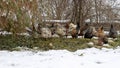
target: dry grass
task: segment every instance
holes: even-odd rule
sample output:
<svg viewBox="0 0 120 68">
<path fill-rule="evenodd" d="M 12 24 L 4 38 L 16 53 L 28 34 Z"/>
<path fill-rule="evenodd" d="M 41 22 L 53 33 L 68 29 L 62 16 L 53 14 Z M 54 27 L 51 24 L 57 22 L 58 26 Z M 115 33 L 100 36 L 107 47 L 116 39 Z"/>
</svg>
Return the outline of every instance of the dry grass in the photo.
<svg viewBox="0 0 120 68">
<path fill-rule="evenodd" d="M 87 44 L 89 42 L 94 41 L 94 39 L 90 39 L 92 40 L 88 39 L 79 38 L 77 39 L 59 38 L 47 38 L 49 39 L 41 38 L 35 38 L 23 36 L 20 36 L 14 37 L 10 35 L 5 36 L 1 35 L 0 36 L 1 39 L 0 40 L 1 44 L 0 42 L 0 50 L 15 50 L 16 47 L 26 47 L 32 49 L 34 49 L 36 46 L 38 50 L 50 50 L 52 49 L 57 50 L 62 49 L 66 49 L 70 51 L 75 51 L 79 49 L 89 48 L 92 47 L 96 47 L 96 45 L 92 46 Z M 114 48 L 118 46 L 119 44 L 120 46 L 120 40 L 118 39 L 119 40 L 114 40 L 116 41 L 112 43 L 108 43 L 112 46 L 110 47 L 114 47 Z"/>
</svg>

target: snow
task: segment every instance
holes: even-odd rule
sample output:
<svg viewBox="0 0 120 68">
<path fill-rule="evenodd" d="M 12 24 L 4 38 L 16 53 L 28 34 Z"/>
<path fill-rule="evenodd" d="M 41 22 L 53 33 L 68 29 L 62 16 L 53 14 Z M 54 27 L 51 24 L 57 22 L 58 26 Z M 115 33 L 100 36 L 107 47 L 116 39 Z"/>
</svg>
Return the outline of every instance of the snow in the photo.
<svg viewBox="0 0 120 68">
<path fill-rule="evenodd" d="M 8 51 L 0 51 L 0 68 L 119 68 L 120 58 L 120 47 L 119 47 L 115 49 L 109 49 L 105 48 L 99 49 L 93 48 L 89 48 L 81 50 L 78 50 L 74 52 L 72 52 L 65 50 L 58 50 L 42 51 L 10 51 L 12 52 Z"/>
<path fill-rule="evenodd" d="M 63 23 L 70 22 L 69 18 L 68 20 L 43 20 L 46 22 L 62 22 Z"/>
<path fill-rule="evenodd" d="M 13 32 L 1 31 L 0 30 L 0 35 L 11 35 L 12 33 Z M 30 36 L 29 35 L 28 33 L 18 33 L 18 35 Z M 30 30 L 30 29 L 29 28 L 29 30 Z"/>
<path fill-rule="evenodd" d="M 4 31 L 0 31 L 0 34 L 4 35 L 9 34 L 13 34 L 10 32 Z"/>
</svg>

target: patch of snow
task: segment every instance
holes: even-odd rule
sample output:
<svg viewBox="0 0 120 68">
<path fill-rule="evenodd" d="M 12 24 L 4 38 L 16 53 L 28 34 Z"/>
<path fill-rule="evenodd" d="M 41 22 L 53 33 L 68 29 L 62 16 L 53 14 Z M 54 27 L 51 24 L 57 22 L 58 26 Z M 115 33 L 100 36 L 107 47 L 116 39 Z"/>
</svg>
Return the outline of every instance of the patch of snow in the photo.
<svg viewBox="0 0 120 68">
<path fill-rule="evenodd" d="M 94 43 L 92 42 L 90 42 L 86 44 L 90 45 L 94 45 Z"/>
<path fill-rule="evenodd" d="M 98 37 L 93 37 L 93 39 L 98 39 Z"/>
<path fill-rule="evenodd" d="M 72 38 L 72 36 L 67 36 L 67 38 Z"/>
<path fill-rule="evenodd" d="M 111 46 L 108 44 L 103 44 L 103 46 Z"/>
<path fill-rule="evenodd" d="M 62 23 L 66 22 L 70 22 L 70 20 L 43 20 L 46 22 L 60 22 Z"/>
<path fill-rule="evenodd" d="M 28 33 L 18 33 L 18 35 L 30 36 Z"/>
<path fill-rule="evenodd" d="M 67 36 L 67 38 L 72 38 L 72 36 Z M 78 36 L 78 38 L 83 38 L 83 36 Z"/>
<path fill-rule="evenodd" d="M 66 50 L 58 50 L 42 51 L 35 51 L 37 52 L 31 51 L 11 51 L 13 52 L 7 51 L 0 51 L 0 68 L 119 68 L 120 58 L 120 47 L 119 47 L 115 49 L 109 49 L 105 48 L 99 49 L 93 48 L 89 48 L 81 50 L 78 50 L 74 52 L 70 52 Z"/>
<path fill-rule="evenodd" d="M 0 34 L 4 35 L 9 34 L 13 34 L 11 32 L 3 31 L 1 31 Z"/>
</svg>

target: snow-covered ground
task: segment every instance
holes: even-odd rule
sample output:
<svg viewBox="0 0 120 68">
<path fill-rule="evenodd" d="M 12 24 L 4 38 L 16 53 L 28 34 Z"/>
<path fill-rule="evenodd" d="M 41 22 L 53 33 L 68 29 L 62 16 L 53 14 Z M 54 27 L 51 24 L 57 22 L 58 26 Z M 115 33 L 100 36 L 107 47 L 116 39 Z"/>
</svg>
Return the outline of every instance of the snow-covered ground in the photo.
<svg viewBox="0 0 120 68">
<path fill-rule="evenodd" d="M 80 50 L 78 50 L 74 52 L 70 52 L 66 50 L 58 50 L 42 51 L 11 51 L 13 52 L 7 51 L 0 51 L 0 68 L 120 68 L 120 47 L 119 47 L 115 49 L 109 49 L 103 48 L 101 49 L 91 48 Z"/>
</svg>

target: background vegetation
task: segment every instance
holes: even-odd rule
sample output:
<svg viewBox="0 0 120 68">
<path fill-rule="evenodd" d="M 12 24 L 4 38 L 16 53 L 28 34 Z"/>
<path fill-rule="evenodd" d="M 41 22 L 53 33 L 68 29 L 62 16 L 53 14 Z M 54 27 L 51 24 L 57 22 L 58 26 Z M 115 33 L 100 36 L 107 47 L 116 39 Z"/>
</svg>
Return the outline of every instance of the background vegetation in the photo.
<svg viewBox="0 0 120 68">
<path fill-rule="evenodd" d="M 86 21 L 99 23 L 100 22 L 106 22 L 110 23 L 119 19 L 120 15 L 119 2 L 118 4 L 117 0 L 0 0 L 0 27 L 1 29 L 6 31 L 11 32 L 14 34 L 18 33 L 25 32 L 25 28 L 27 27 L 31 27 L 32 28 L 37 23 L 39 23 L 43 26 L 42 24 L 45 24 L 45 21 L 48 20 L 70 20 L 70 22 L 72 22 L 78 25 L 82 26 Z M 34 28 L 33 29 L 34 31 Z"/>
</svg>

